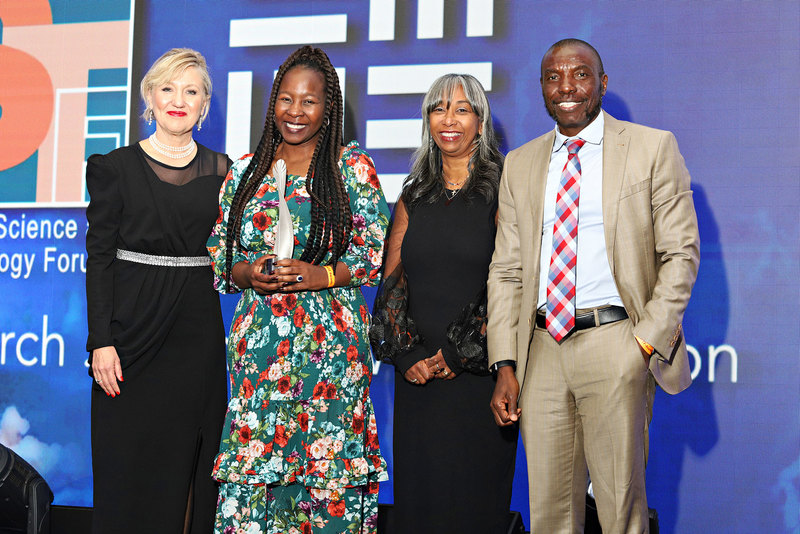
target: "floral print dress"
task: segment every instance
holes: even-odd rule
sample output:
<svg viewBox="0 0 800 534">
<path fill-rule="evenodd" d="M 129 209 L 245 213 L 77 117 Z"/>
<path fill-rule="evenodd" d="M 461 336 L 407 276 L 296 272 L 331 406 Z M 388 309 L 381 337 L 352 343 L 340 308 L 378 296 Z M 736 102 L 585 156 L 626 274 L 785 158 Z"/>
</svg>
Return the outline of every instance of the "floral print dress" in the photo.
<svg viewBox="0 0 800 534">
<path fill-rule="evenodd" d="M 351 244 L 341 260 L 348 268 L 352 279 L 348 287 L 261 296 L 251 289 L 244 290 L 236 308 L 228 340 L 231 395 L 213 475 L 221 484 L 215 532 L 277 533 L 344 532 L 372 533 L 376 531 L 378 481 L 387 479 L 385 462 L 380 454 L 373 408 L 369 395 L 372 362 L 367 336 L 369 312 L 359 286 L 378 284 L 389 212 L 372 161 L 353 141 L 346 148 L 339 163 L 350 198 L 353 221 Z M 233 262 L 250 261 L 272 252 L 278 212 L 278 198 L 273 179 L 269 175 L 243 212 L 240 246 L 234 251 Z M 234 163 L 220 193 L 220 214 L 207 246 L 214 262 L 215 286 L 221 293 L 241 291 L 225 281 L 225 243 L 229 210 L 236 189 L 251 157 L 247 156 Z M 307 191 L 305 177 L 288 175 L 286 193 L 295 235 L 294 258 L 300 258 L 309 232 L 311 199 Z"/>
</svg>

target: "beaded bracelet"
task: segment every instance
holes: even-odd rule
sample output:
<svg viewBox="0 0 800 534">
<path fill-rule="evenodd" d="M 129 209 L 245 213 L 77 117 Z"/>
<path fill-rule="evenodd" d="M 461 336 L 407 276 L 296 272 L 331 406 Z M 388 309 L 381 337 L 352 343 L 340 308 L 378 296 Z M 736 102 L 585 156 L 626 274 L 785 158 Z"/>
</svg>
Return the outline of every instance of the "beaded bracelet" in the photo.
<svg viewBox="0 0 800 534">
<path fill-rule="evenodd" d="M 335 276 L 332 265 L 325 265 L 324 268 L 326 272 L 328 281 L 328 288 L 333 287 L 335 284 Z"/>
</svg>

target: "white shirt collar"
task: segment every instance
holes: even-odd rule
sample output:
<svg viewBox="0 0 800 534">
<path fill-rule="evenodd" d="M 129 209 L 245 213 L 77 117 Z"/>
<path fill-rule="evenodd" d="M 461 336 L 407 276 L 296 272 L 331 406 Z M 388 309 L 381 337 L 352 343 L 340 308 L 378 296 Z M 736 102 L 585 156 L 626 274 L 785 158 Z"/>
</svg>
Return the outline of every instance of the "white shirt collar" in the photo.
<svg viewBox="0 0 800 534">
<path fill-rule="evenodd" d="M 557 123 L 555 126 L 555 138 L 552 152 L 558 152 L 564 146 L 564 142 L 569 139 L 579 138 L 591 144 L 600 145 L 603 139 L 604 123 L 604 113 L 601 111 L 595 119 L 575 136 L 570 137 L 566 136 L 559 131 Z"/>
</svg>

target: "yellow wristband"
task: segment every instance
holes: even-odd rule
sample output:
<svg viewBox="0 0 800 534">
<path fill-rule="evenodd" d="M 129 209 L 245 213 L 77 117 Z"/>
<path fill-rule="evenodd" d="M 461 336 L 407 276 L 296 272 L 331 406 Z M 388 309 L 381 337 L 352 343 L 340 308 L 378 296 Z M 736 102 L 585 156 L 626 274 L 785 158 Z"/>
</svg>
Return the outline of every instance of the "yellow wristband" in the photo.
<svg viewBox="0 0 800 534">
<path fill-rule="evenodd" d="M 332 265 L 325 265 L 324 268 L 326 272 L 327 276 L 328 284 L 327 288 L 333 287 L 335 284 L 335 276 Z"/>
</svg>

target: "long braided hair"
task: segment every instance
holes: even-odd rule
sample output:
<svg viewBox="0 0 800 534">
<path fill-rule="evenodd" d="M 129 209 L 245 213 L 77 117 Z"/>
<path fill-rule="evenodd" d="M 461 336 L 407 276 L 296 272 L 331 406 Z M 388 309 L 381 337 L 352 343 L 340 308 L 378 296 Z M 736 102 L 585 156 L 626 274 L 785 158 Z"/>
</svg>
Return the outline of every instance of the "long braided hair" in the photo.
<svg viewBox="0 0 800 534">
<path fill-rule="evenodd" d="M 282 139 L 275 123 L 275 104 L 281 83 L 286 73 L 294 67 L 305 67 L 319 72 L 325 80 L 326 92 L 324 107 L 325 115 L 318 140 L 307 173 L 307 189 L 311 197 L 311 221 L 308 239 L 300 260 L 319 266 L 329 249 L 331 253 L 330 263 L 334 267 L 349 245 L 352 223 L 348 194 L 338 166 L 342 136 L 343 102 L 338 76 L 328 57 L 322 49 L 304 46 L 292 53 L 280 67 L 274 80 L 265 121 L 264 131 L 254 154 L 240 181 L 231 204 L 227 228 L 225 272 L 227 280 L 231 281 L 233 252 L 234 246 L 240 246 L 242 219 L 246 205 L 254 196 L 272 165 L 276 151 Z"/>
</svg>

